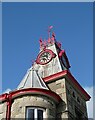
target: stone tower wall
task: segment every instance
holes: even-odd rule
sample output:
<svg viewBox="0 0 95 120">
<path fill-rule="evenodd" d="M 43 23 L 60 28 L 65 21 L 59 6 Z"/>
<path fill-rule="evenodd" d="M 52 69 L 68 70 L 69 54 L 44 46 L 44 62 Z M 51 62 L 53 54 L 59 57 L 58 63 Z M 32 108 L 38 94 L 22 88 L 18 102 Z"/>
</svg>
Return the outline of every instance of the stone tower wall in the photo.
<svg viewBox="0 0 95 120">
<path fill-rule="evenodd" d="M 2 102 L 4 103 L 0 103 L 0 120 L 3 118 L 6 118 L 6 116 L 7 104 L 6 102 Z"/>
<path fill-rule="evenodd" d="M 26 114 L 26 107 L 36 107 L 43 108 L 45 111 L 45 117 L 48 118 L 55 118 L 56 112 L 55 114 L 56 110 L 56 106 L 54 102 L 48 98 L 47 97 L 39 96 L 31 96 L 27 95 L 29 96 L 24 96 L 14 99 L 11 109 L 11 118 L 25 118 L 26 117 L 25 112 Z"/>
<path fill-rule="evenodd" d="M 76 117 L 75 108 L 79 110 L 83 115 L 83 118 L 87 118 L 87 114 L 86 103 L 85 98 L 84 100 L 83 95 L 81 95 L 79 90 L 78 90 L 76 86 L 74 86 L 69 82 L 68 81 L 66 78 L 62 78 L 55 81 L 51 81 L 53 82 L 48 83 L 49 88 L 53 91 L 57 93 L 61 98 L 63 100 L 59 105 L 58 107 L 57 105 L 57 117 L 62 118 L 71 118 L 69 119 L 73 118 L 72 119 Z"/>
<path fill-rule="evenodd" d="M 41 108 L 44 109 L 44 117 L 48 119 L 47 120 L 50 118 L 51 118 L 55 119 L 56 117 L 56 103 L 49 98 L 45 96 L 38 95 L 38 96 L 29 95 L 25 96 L 27 95 L 16 98 L 12 100 L 11 113 L 11 118 L 19 118 L 17 119 L 22 118 L 26 118 L 26 108 L 29 107 Z M 7 102 L 3 102 L 5 103 L 0 103 L 0 120 L 4 118 L 6 118 L 7 104 Z"/>
<path fill-rule="evenodd" d="M 66 94 L 67 98 L 68 109 L 71 117 L 76 117 L 75 108 L 79 110 L 83 115 L 83 118 L 86 118 L 87 117 L 87 113 L 86 102 L 83 97 L 81 92 L 81 95 L 79 91 L 79 90 L 71 84 L 67 81 L 69 80 L 66 80 L 66 92 L 67 90 Z"/>
<path fill-rule="evenodd" d="M 68 112 L 67 102 L 66 89 L 65 85 L 66 87 L 65 82 L 65 78 L 61 78 L 63 79 L 60 79 L 56 81 L 54 81 L 50 83 L 48 83 L 49 88 L 56 93 L 61 97 L 62 101 L 57 107 L 57 117 L 60 118 L 68 118 L 68 114 L 67 110 Z"/>
</svg>

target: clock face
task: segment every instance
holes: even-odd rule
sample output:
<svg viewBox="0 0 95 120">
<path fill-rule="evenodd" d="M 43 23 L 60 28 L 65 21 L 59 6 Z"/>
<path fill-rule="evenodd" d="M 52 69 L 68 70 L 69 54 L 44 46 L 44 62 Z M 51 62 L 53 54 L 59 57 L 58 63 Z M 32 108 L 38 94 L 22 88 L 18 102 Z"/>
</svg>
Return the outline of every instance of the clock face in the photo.
<svg viewBox="0 0 95 120">
<path fill-rule="evenodd" d="M 39 53 L 38 58 L 37 56 L 37 61 L 35 61 L 39 64 L 43 65 L 50 62 L 54 56 L 54 54 L 51 50 L 47 49 Z"/>
<path fill-rule="evenodd" d="M 40 59 L 39 57 L 41 63 L 46 63 L 50 61 L 52 56 L 49 52 L 44 52 L 40 55 Z"/>
</svg>

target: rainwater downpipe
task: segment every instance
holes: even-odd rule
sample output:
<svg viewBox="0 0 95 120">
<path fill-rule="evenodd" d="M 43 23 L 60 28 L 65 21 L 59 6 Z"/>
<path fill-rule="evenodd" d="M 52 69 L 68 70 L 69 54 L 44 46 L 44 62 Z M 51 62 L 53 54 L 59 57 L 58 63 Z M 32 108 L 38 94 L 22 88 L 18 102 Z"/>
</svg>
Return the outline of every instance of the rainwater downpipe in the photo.
<svg viewBox="0 0 95 120">
<path fill-rule="evenodd" d="M 6 94 L 7 105 L 6 116 L 6 120 L 10 120 L 11 112 L 12 99 L 11 94 Z"/>
</svg>

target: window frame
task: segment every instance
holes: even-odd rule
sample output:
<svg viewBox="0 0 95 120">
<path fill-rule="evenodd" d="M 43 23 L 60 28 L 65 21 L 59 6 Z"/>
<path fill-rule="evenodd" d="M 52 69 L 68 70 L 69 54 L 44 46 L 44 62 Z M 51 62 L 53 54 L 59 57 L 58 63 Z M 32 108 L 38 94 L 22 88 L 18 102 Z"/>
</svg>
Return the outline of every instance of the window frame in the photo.
<svg viewBox="0 0 95 120">
<path fill-rule="evenodd" d="M 43 112 L 43 120 L 45 117 L 45 108 L 37 107 L 33 107 L 35 106 L 31 107 L 33 106 L 27 106 L 26 109 L 26 115 L 25 113 L 26 120 L 29 120 L 27 119 L 31 120 L 28 118 L 28 111 L 29 109 L 33 109 L 34 111 L 34 119 L 37 119 L 38 118 L 37 113 L 38 115 L 38 110 L 42 110 Z"/>
</svg>

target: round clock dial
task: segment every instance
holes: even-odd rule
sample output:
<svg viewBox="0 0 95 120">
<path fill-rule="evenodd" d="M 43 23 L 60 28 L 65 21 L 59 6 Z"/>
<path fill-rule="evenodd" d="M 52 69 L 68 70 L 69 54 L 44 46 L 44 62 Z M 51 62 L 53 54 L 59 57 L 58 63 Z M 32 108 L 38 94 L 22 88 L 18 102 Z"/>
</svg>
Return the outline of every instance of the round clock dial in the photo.
<svg viewBox="0 0 95 120">
<path fill-rule="evenodd" d="M 54 56 L 54 54 L 51 50 L 47 49 L 39 53 L 38 58 L 37 56 L 37 61 L 35 61 L 39 64 L 43 65 L 50 62 Z"/>
<path fill-rule="evenodd" d="M 40 55 L 40 59 L 39 57 L 41 63 L 45 63 L 49 62 L 52 56 L 51 55 L 49 52 L 44 52 Z"/>
</svg>

